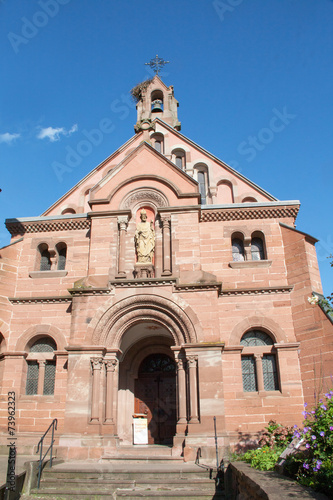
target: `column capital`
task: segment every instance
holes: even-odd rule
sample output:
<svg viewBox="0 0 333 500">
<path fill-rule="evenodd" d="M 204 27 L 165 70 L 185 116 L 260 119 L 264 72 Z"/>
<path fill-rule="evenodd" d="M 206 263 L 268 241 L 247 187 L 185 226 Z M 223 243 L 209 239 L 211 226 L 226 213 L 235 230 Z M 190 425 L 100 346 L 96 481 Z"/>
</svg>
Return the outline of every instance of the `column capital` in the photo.
<svg viewBox="0 0 333 500">
<path fill-rule="evenodd" d="M 178 370 L 184 370 L 186 365 L 186 360 L 182 358 L 179 358 L 175 360 L 177 367 Z"/>
<path fill-rule="evenodd" d="M 256 360 L 262 360 L 263 356 L 263 354 L 261 353 L 258 353 L 254 354 L 255 361 Z"/>
<path fill-rule="evenodd" d="M 198 357 L 195 355 L 188 355 L 187 358 L 188 363 L 190 368 L 192 367 L 196 367 Z"/>
<path fill-rule="evenodd" d="M 126 214 L 125 216 L 119 216 L 118 215 L 117 220 L 119 227 L 120 230 L 127 230 L 128 220 L 129 222 L 129 218 Z"/>
<path fill-rule="evenodd" d="M 117 366 L 118 362 L 118 360 L 116 359 L 104 359 L 104 362 L 107 372 L 114 372 Z"/>
<path fill-rule="evenodd" d="M 102 365 L 103 361 L 103 358 L 97 357 L 95 357 L 90 359 L 92 366 L 93 370 L 101 370 Z"/>
<path fill-rule="evenodd" d="M 46 360 L 37 360 L 39 366 L 42 367 L 40 366 L 45 366 L 46 364 Z"/>
</svg>

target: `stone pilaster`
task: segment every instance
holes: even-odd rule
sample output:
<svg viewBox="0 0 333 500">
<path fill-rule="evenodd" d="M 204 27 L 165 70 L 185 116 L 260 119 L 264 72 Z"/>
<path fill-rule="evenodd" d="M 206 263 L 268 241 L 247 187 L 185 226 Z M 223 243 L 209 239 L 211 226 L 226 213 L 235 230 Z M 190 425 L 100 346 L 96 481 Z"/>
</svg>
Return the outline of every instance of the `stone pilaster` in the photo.
<svg viewBox="0 0 333 500">
<path fill-rule="evenodd" d="M 169 276 L 172 274 L 171 271 L 171 215 L 162 215 L 161 218 L 162 223 L 163 245 L 163 267 L 162 276 Z"/>
<path fill-rule="evenodd" d="M 91 358 L 92 370 L 92 390 L 91 413 L 91 423 L 99 423 L 99 410 L 100 390 L 100 386 L 101 370 L 103 362 L 103 358 Z"/>
<path fill-rule="evenodd" d="M 118 226 L 119 230 L 118 235 L 118 272 L 115 278 L 126 278 L 125 265 L 125 241 L 128 222 L 128 216 L 118 216 Z"/>
</svg>

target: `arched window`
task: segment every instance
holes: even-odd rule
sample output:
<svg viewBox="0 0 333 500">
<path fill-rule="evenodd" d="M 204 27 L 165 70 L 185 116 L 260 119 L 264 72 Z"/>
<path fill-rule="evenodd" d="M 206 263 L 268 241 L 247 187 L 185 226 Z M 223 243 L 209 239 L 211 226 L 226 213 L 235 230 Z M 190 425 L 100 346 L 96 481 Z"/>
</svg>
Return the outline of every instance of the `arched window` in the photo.
<svg viewBox="0 0 333 500">
<path fill-rule="evenodd" d="M 196 171 L 196 178 L 198 182 L 199 186 L 199 190 L 201 197 L 201 204 L 205 205 L 207 201 L 208 188 L 209 184 L 208 179 L 208 168 L 206 164 L 202 163 L 199 163 L 194 166 L 194 171 Z"/>
<path fill-rule="evenodd" d="M 244 245 L 243 239 L 239 236 L 235 235 L 232 239 L 232 260 L 236 262 L 243 261 L 245 260 L 245 256 Z"/>
<path fill-rule="evenodd" d="M 164 138 L 163 134 L 157 133 L 151 136 L 152 143 L 155 150 L 162 154 L 164 154 Z"/>
<path fill-rule="evenodd" d="M 163 102 L 163 93 L 162 91 L 157 89 L 158 90 L 154 90 L 151 94 L 151 112 L 154 113 L 159 112 L 163 112 L 163 107 L 164 109 Z"/>
<path fill-rule="evenodd" d="M 177 167 L 181 169 L 181 170 L 185 170 L 186 164 L 186 158 L 185 151 L 177 148 L 172 151 L 172 156 L 173 160 Z"/>
<path fill-rule="evenodd" d="M 63 215 L 76 214 L 76 213 L 75 209 L 71 208 L 65 208 L 61 213 L 61 215 Z"/>
<path fill-rule="evenodd" d="M 251 244 L 251 254 L 252 260 L 258 261 L 259 260 L 265 260 L 265 251 L 263 238 L 261 234 L 256 233 L 252 235 Z"/>
<path fill-rule="evenodd" d="M 40 271 L 47 271 L 51 269 L 51 258 L 50 253 L 46 244 L 42 244 L 38 247 L 40 254 Z"/>
<path fill-rule="evenodd" d="M 66 264 L 67 251 L 67 247 L 65 243 L 59 243 L 56 245 L 56 249 L 58 254 L 58 262 L 57 269 L 60 270 L 65 270 Z"/>
<path fill-rule="evenodd" d="M 53 395 L 54 391 L 56 364 L 54 357 L 54 352 L 57 348 L 55 342 L 49 337 L 43 337 L 34 342 L 30 348 L 30 351 L 27 357 L 27 366 L 26 395 Z"/>
<path fill-rule="evenodd" d="M 199 191 L 201 195 L 201 202 L 202 204 L 206 204 L 206 189 L 207 191 L 206 184 L 206 179 L 205 172 L 199 170 L 198 175 Z"/>
<path fill-rule="evenodd" d="M 241 362 L 242 370 L 243 388 L 244 392 L 271 391 L 275 391 L 279 390 L 278 370 L 274 350 L 274 343 L 271 337 L 266 333 L 260 330 L 250 330 L 243 335 L 240 344 L 244 347 Z"/>
</svg>

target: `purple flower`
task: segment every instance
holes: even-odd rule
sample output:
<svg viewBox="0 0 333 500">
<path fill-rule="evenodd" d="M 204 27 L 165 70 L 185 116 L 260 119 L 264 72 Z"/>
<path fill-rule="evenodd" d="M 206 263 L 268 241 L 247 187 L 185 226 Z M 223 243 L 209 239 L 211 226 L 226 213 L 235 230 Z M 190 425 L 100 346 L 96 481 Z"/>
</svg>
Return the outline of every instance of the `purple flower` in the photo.
<svg viewBox="0 0 333 500">
<path fill-rule="evenodd" d="M 304 405 L 305 409 L 308 405 L 308 403 L 305 402 Z"/>
<path fill-rule="evenodd" d="M 298 438 L 298 440 L 301 436 L 299 432 L 294 432 L 294 437 Z"/>
<path fill-rule="evenodd" d="M 308 450 L 311 446 L 308 442 L 305 446 Z"/>
<path fill-rule="evenodd" d="M 295 429 L 299 428 L 298 427 L 295 423 L 294 428 Z"/>
<path fill-rule="evenodd" d="M 303 432 L 304 434 L 308 432 L 309 431 L 309 427 L 304 427 Z"/>
<path fill-rule="evenodd" d="M 333 426 L 330 426 L 329 428 L 332 432 L 333 430 Z"/>
<path fill-rule="evenodd" d="M 313 410 L 312 409 L 311 414 L 315 414 L 315 410 Z"/>
<path fill-rule="evenodd" d="M 305 411 L 302 411 L 302 414 L 306 419 L 307 415 L 307 411 L 303 410 Z"/>
<path fill-rule="evenodd" d="M 303 468 L 308 469 L 309 469 L 309 464 L 305 463 L 303 464 Z"/>
<path fill-rule="evenodd" d="M 318 467 L 319 470 L 320 466 L 321 468 L 322 462 L 321 460 L 317 460 L 316 467 Z"/>
<path fill-rule="evenodd" d="M 320 406 L 322 407 L 321 408 L 326 411 L 327 409 L 327 408 L 324 404 Z"/>
<path fill-rule="evenodd" d="M 326 398 L 331 399 L 332 397 L 331 393 L 327 393 L 325 394 Z"/>
<path fill-rule="evenodd" d="M 321 431 L 320 434 L 321 437 L 324 437 L 325 436 L 325 432 L 323 431 Z"/>
<path fill-rule="evenodd" d="M 312 435 L 311 438 L 313 441 L 316 440 L 316 436 L 314 435 Z"/>
</svg>

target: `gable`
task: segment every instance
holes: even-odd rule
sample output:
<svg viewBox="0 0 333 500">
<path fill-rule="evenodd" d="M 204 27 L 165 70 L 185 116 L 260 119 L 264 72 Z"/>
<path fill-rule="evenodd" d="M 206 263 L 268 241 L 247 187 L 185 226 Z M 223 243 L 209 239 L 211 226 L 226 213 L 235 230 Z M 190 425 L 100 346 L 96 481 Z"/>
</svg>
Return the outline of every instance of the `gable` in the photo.
<svg viewBox="0 0 333 500">
<path fill-rule="evenodd" d="M 128 197 L 129 193 L 139 190 L 141 191 L 147 189 L 155 191 L 163 197 L 167 206 L 182 205 L 180 206 L 199 204 L 199 195 L 198 184 L 194 179 L 178 168 L 170 161 L 145 142 L 143 142 L 100 181 L 91 189 L 89 203 L 93 210 L 118 210 L 123 208 L 125 201 Z"/>
</svg>

